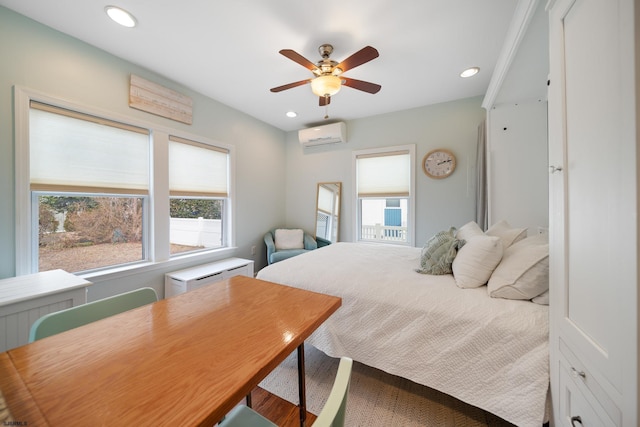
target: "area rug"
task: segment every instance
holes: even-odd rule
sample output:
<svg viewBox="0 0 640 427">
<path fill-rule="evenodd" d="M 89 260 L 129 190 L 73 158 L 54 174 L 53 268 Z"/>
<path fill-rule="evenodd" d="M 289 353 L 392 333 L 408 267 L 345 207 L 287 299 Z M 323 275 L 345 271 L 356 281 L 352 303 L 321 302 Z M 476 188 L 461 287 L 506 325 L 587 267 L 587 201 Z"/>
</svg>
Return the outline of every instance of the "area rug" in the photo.
<svg viewBox="0 0 640 427">
<path fill-rule="evenodd" d="M 452 397 L 429 388 L 356 362 L 353 368 L 347 406 L 346 426 L 370 427 L 381 426 L 424 427 L 480 427 L 484 426 L 499 427 L 512 427 L 513 425 L 494 415 L 462 402 Z M 307 410 L 317 416 L 323 407 L 330 392 L 337 370 L 339 360 L 328 356 L 311 346 L 306 344 L 305 352 Z M 260 384 L 262 388 L 294 404 L 298 404 L 297 367 L 297 359 L 295 351 Z"/>
</svg>

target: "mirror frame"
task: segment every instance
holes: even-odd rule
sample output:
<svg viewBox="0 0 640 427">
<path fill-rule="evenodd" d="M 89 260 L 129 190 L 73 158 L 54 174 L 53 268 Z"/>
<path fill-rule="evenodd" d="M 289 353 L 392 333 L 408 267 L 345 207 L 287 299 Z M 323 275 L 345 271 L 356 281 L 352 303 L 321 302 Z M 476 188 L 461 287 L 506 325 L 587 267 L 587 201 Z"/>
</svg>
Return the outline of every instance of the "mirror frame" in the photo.
<svg viewBox="0 0 640 427">
<path fill-rule="evenodd" d="M 334 243 L 339 241 L 339 235 L 340 215 L 342 182 L 319 182 L 317 185 L 315 219 L 315 236 L 319 247 Z M 320 192 L 323 187 L 334 194 L 332 212 L 325 212 L 325 214 L 331 218 L 331 236 L 327 238 L 323 236 L 318 236 L 318 225 L 320 210 L 319 204 L 320 200 Z M 329 188 L 330 186 L 334 188 Z"/>
</svg>

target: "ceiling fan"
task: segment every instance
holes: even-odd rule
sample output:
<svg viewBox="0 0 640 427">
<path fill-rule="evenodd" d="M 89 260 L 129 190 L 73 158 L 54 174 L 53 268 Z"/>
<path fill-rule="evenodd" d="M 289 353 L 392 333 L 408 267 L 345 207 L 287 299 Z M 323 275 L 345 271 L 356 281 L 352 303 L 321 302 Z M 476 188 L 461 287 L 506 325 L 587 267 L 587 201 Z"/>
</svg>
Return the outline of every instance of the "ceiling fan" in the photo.
<svg viewBox="0 0 640 427">
<path fill-rule="evenodd" d="M 282 49 L 279 53 L 310 70 L 316 77 L 299 81 L 269 89 L 275 93 L 310 83 L 313 93 L 319 96 L 319 105 L 324 106 L 330 104 L 330 97 L 338 93 L 342 85 L 373 94 L 377 93 L 381 89 L 381 85 L 360 80 L 352 79 L 341 75 L 345 72 L 376 58 L 380 55 L 375 48 L 368 45 L 339 63 L 329 58 L 334 48 L 329 44 L 322 44 L 318 50 L 322 58 L 316 65 L 291 49 Z"/>
</svg>

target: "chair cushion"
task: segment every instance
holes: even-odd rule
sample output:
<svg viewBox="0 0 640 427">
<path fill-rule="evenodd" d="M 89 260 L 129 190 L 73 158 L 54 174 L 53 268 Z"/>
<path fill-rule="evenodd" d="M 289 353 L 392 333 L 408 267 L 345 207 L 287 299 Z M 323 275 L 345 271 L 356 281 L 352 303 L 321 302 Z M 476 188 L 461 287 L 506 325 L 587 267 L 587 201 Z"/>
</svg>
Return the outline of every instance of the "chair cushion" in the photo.
<svg viewBox="0 0 640 427">
<path fill-rule="evenodd" d="M 248 426 L 257 427 L 277 427 L 277 425 L 271 422 L 271 421 L 244 405 L 238 405 L 218 424 L 222 427 L 244 427 Z"/>
<path fill-rule="evenodd" d="M 301 229 L 276 229 L 274 235 L 275 246 L 277 251 L 283 250 L 294 249 L 304 249 L 304 231 Z"/>
</svg>

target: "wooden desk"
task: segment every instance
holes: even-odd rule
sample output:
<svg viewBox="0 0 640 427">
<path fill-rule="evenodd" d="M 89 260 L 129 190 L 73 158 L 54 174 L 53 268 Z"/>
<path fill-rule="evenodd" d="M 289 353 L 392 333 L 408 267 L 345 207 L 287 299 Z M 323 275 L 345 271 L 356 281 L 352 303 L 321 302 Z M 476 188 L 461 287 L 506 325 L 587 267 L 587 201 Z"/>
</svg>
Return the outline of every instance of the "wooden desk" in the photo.
<svg viewBox="0 0 640 427">
<path fill-rule="evenodd" d="M 226 280 L 17 348 L 8 352 L 12 363 L 41 413 L 50 425 L 153 425 L 212 426 L 237 404 L 342 304 L 340 298 L 293 288 L 242 276 L 237 276 Z"/>
</svg>

